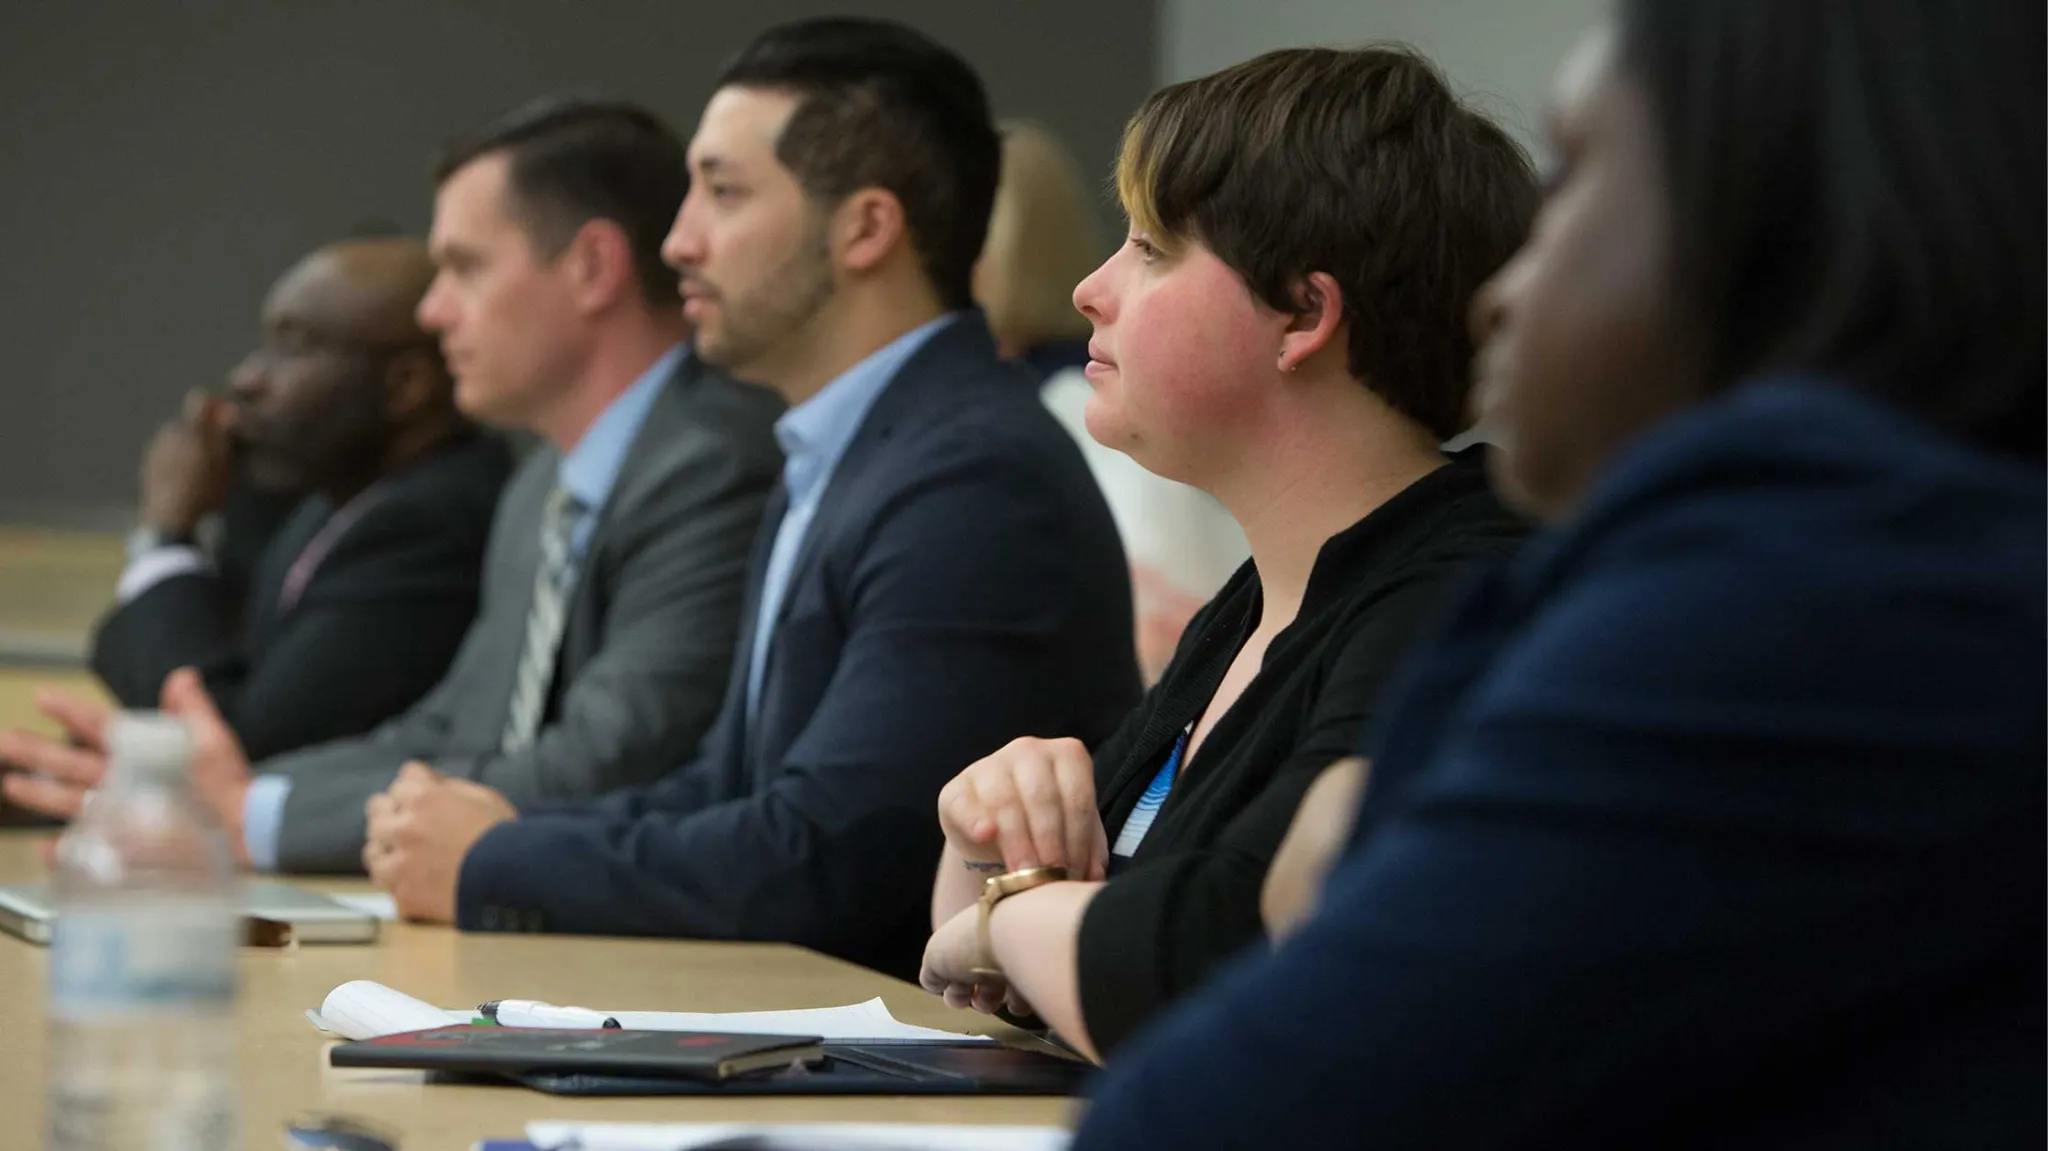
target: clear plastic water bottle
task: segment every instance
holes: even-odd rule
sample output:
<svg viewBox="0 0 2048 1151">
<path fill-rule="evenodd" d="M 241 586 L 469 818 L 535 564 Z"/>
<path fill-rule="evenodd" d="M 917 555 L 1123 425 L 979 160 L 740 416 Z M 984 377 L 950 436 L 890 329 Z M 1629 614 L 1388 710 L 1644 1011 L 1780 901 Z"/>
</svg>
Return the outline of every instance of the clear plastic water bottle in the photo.
<svg viewBox="0 0 2048 1151">
<path fill-rule="evenodd" d="M 51 1056 L 47 1146 L 54 1151 L 221 1151 L 234 1146 L 236 961 L 241 928 L 238 883 L 231 854 L 216 820 L 191 792 L 188 773 L 192 745 L 182 722 L 149 712 L 117 716 L 109 733 L 110 770 L 107 780 L 58 843 L 54 890 L 59 909 L 50 956 Z"/>
</svg>

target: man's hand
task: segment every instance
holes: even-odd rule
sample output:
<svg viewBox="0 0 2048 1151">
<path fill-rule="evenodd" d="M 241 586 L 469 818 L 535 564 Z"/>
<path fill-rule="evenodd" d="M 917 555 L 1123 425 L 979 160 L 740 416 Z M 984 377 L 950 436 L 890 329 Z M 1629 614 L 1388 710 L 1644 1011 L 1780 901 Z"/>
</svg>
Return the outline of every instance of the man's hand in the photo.
<svg viewBox="0 0 2048 1151">
<path fill-rule="evenodd" d="M 252 769 L 235 733 L 219 712 L 197 671 L 183 667 L 167 677 L 161 691 L 160 708 L 184 721 L 192 739 L 191 781 L 195 794 L 215 815 L 226 832 L 238 863 L 245 868 L 251 866 L 244 829 L 244 807 L 252 776 Z"/>
<path fill-rule="evenodd" d="M 64 729 L 68 742 L 21 730 L 0 731 L 0 760 L 22 769 L 0 776 L 0 794 L 18 807 L 65 820 L 76 818 L 90 792 L 104 780 L 107 768 L 103 735 L 113 712 L 101 705 L 60 691 L 44 689 L 35 694 L 36 709 Z"/>
<path fill-rule="evenodd" d="M 0 732 L 0 756 L 33 774 L 10 773 L 0 784 L 8 800 L 24 808 L 63 819 L 75 818 L 90 793 L 104 781 L 107 771 L 106 732 L 113 713 L 104 706 L 58 691 L 48 690 L 36 694 L 38 711 L 64 728 L 69 742 L 19 730 Z M 228 834 L 239 863 L 249 865 L 243 834 L 243 804 L 250 778 L 249 765 L 235 735 L 216 709 L 197 672 L 187 667 L 166 678 L 161 697 L 161 710 L 184 720 L 192 739 L 191 780 L 196 796 L 212 810 Z"/>
<path fill-rule="evenodd" d="M 993 961 L 981 948 L 978 926 L 979 907 L 969 907 L 940 927 L 928 942 L 919 979 L 920 985 L 929 992 L 942 995 L 950 1007 L 971 1007 L 989 1015 L 1007 1006 L 1014 1015 L 1030 1015 L 1035 1013 L 1000 977 L 976 976 L 973 969 L 993 967 Z"/>
<path fill-rule="evenodd" d="M 172 535 L 189 535 L 202 517 L 218 509 L 224 504 L 232 473 L 232 430 L 235 410 L 227 401 L 202 391 L 188 393 L 181 417 L 160 427 L 145 451 L 141 473 L 141 516 L 146 525 Z"/>
<path fill-rule="evenodd" d="M 378 887 L 392 895 L 399 914 L 409 921 L 453 923 L 461 864 L 469 849 L 493 826 L 518 818 L 515 807 L 494 789 L 471 781 L 447 778 L 417 760 L 406 764 L 390 789 L 371 798 L 366 805 L 368 829 L 362 858 L 367 872 Z"/>
<path fill-rule="evenodd" d="M 1021 738 L 967 768 L 942 789 L 938 805 L 941 826 L 949 843 L 968 866 L 1001 864 L 1006 871 L 1041 866 L 1064 866 L 1076 880 L 1101 880 L 1106 874 L 1108 849 L 1105 831 L 1096 805 L 1093 764 L 1085 746 L 1077 740 Z"/>
</svg>

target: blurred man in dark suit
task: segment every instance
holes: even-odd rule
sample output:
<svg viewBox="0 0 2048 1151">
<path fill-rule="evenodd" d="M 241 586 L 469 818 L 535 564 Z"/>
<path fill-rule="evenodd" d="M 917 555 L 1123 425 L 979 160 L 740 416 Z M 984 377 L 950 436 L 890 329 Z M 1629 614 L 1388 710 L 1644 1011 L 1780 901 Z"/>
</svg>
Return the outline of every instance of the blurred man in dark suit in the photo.
<svg viewBox="0 0 2048 1151">
<path fill-rule="evenodd" d="M 141 482 L 141 519 L 115 605 L 93 638 L 92 665 L 115 697 L 128 706 L 153 707 L 169 673 L 195 666 L 248 753 L 258 757 L 365 731 L 407 707 L 441 678 L 477 608 L 480 567 L 494 507 L 511 465 L 508 449 L 459 414 L 442 357 L 412 315 L 435 273 L 423 245 L 407 238 L 344 241 L 318 250 L 287 271 L 264 301 L 262 341 L 233 372 L 227 397 L 193 392 L 181 418 L 160 428 L 145 454 Z M 225 510 L 236 466 L 252 490 L 304 497 L 258 555 L 242 589 L 195 540 L 201 519 Z"/>
</svg>

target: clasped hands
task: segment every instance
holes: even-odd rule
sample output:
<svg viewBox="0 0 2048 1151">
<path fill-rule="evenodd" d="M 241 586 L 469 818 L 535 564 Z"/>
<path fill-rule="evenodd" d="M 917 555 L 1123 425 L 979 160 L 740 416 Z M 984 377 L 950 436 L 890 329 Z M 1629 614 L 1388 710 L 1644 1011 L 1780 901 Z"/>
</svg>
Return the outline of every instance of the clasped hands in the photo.
<svg viewBox="0 0 2048 1151">
<path fill-rule="evenodd" d="M 994 957 L 983 953 L 976 898 L 988 876 L 1039 866 L 1064 866 L 1073 880 L 1098 881 L 1105 877 L 1109 854 L 1105 830 L 1097 809 L 1093 763 L 1085 746 L 1079 740 L 1022 738 L 963 770 L 940 793 L 937 811 L 948 849 L 943 866 L 972 872 L 971 883 L 952 876 L 950 886 L 968 892 L 966 905 L 937 925 L 923 958 L 919 984 L 955 1007 L 971 1006 L 989 1014 L 1007 1005 L 1016 1015 L 1034 1012 L 1004 979 L 976 973 L 998 967 Z M 939 889 L 947 890 L 950 877 L 941 875 Z"/>
<path fill-rule="evenodd" d="M 454 923 L 461 866 L 468 851 L 492 826 L 517 818 L 516 808 L 497 790 L 470 780 L 446 776 L 415 760 L 404 765 L 390 788 L 370 798 L 366 805 L 366 836 L 361 858 L 366 871 L 379 888 L 391 894 L 400 917 L 415 922 Z"/>
</svg>

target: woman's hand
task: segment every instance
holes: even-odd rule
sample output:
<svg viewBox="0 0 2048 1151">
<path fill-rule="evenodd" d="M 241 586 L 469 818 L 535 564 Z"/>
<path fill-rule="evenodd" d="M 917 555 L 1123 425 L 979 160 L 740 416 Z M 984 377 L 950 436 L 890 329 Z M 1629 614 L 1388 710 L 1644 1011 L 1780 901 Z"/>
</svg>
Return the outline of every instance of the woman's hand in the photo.
<svg viewBox="0 0 2048 1151">
<path fill-rule="evenodd" d="M 971 1007 L 989 1015 L 1007 1006 L 1013 1015 L 1029 1015 L 1033 1013 L 1000 976 L 975 975 L 976 969 L 992 969 L 994 959 L 983 951 L 978 926 L 979 907 L 970 906 L 939 927 L 928 943 L 919 977 L 920 985 L 932 993 L 942 995 L 950 1007 Z"/>
<path fill-rule="evenodd" d="M 1011 871 L 1040 866 L 1065 866 L 1073 880 L 1099 880 L 1105 876 L 1108 857 L 1106 834 L 1096 805 L 1093 764 L 1086 747 L 1077 740 L 1021 738 L 965 769 L 942 790 L 938 805 L 939 820 L 949 845 L 968 867 L 990 871 Z"/>
</svg>

